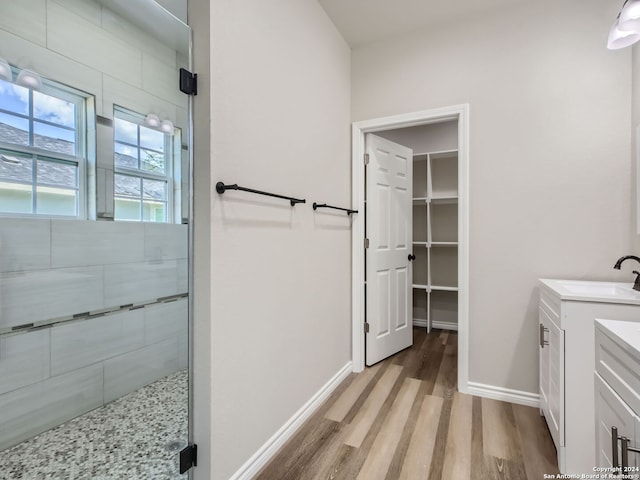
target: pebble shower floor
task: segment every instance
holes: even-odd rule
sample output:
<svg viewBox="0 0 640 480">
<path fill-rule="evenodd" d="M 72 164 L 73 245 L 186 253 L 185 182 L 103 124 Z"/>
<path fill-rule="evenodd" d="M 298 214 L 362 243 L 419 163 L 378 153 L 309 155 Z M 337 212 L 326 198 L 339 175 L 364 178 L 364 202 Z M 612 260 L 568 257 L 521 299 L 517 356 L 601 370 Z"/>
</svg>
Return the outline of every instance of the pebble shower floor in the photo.
<svg viewBox="0 0 640 480">
<path fill-rule="evenodd" d="M 187 474 L 178 474 L 178 452 L 187 444 L 188 416 L 188 371 L 183 370 L 155 382 L 104 406 L 69 421 L 0 453 L 0 480 L 177 480 L 189 478 Z"/>
</svg>

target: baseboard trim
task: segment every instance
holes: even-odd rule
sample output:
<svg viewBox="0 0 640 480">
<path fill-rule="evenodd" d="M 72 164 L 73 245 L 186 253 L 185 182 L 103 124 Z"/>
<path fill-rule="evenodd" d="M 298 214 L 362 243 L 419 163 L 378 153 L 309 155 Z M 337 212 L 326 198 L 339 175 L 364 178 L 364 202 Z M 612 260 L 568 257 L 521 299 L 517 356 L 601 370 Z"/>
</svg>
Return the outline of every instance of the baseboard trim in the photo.
<svg viewBox="0 0 640 480">
<path fill-rule="evenodd" d="M 458 325 L 453 323 L 434 321 L 432 321 L 432 328 L 447 330 L 458 331 Z M 413 319 L 413 326 L 427 328 L 427 321 L 423 319 Z"/>
<path fill-rule="evenodd" d="M 489 385 L 473 382 L 468 382 L 466 390 L 464 393 L 496 400 L 528 406 L 532 407 L 539 408 L 539 394 L 515 390 Z"/>
<path fill-rule="evenodd" d="M 254 477 L 271 459 L 278 451 L 295 433 L 300 427 L 320 406 L 329 396 L 352 372 L 352 362 L 350 361 L 343 367 L 290 418 L 231 478 L 229 480 L 248 480 Z"/>
</svg>

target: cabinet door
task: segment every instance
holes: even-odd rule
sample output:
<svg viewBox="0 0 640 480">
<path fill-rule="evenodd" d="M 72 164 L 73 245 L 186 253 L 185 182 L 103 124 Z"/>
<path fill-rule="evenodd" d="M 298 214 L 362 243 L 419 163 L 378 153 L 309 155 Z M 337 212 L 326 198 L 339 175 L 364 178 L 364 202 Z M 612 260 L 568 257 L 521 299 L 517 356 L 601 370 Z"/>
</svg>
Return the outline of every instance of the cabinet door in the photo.
<svg viewBox="0 0 640 480">
<path fill-rule="evenodd" d="M 539 311 L 540 325 L 540 407 L 548 425 L 552 437 L 557 448 L 564 445 L 564 332 L 553 321 L 545 309 L 541 307 Z"/>
<path fill-rule="evenodd" d="M 540 408 L 545 418 L 548 414 L 548 399 L 549 377 L 549 351 L 546 332 L 549 321 L 547 318 L 547 314 L 540 307 L 539 312 L 539 380 L 540 402 Z"/>
<path fill-rule="evenodd" d="M 617 466 L 621 464 L 621 442 L 617 440 L 616 445 L 618 462 L 614 466 L 614 451 L 611 427 L 617 427 L 619 436 L 625 436 L 631 439 L 631 446 L 637 446 L 635 433 L 638 423 L 638 418 L 628 406 L 596 372 L 595 377 L 595 388 L 596 454 L 596 466 L 603 467 Z M 637 465 L 637 455 L 629 451 L 629 465 Z"/>
<path fill-rule="evenodd" d="M 547 418 L 551 431 L 557 446 L 565 446 L 564 431 L 564 377 L 565 373 L 564 356 L 564 332 L 549 318 L 547 335 L 548 339 L 549 370 L 548 402 L 549 418 Z"/>
</svg>

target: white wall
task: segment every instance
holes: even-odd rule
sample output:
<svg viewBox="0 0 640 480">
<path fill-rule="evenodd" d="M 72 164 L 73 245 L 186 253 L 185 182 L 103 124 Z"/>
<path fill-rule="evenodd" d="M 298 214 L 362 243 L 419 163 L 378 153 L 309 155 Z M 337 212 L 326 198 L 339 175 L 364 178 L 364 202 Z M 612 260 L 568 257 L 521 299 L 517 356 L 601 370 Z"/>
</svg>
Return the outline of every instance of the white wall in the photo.
<svg viewBox="0 0 640 480">
<path fill-rule="evenodd" d="M 538 277 L 626 279 L 610 267 L 629 247 L 630 190 L 629 185 L 631 66 L 629 49 L 615 52 L 606 50 L 606 36 L 619 5 L 597 0 L 529 2 L 486 15 L 358 48 L 352 52 L 352 117 L 354 121 L 469 102 L 470 108 L 470 381 L 534 393 L 538 391 L 537 342 Z"/>
<path fill-rule="evenodd" d="M 315 0 L 246 1 L 216 0 L 210 3 L 211 25 L 202 25 L 202 17 L 210 14 L 205 0 L 190 3 L 190 19 L 197 45 L 206 42 L 207 30 L 211 31 L 211 79 L 207 79 L 206 63 L 196 53 L 196 65 L 205 68 L 203 80 L 212 91 L 210 184 L 200 179 L 209 173 L 204 158 L 195 158 L 196 255 L 201 252 L 196 268 L 196 328 L 211 332 L 210 347 L 196 340 L 195 357 L 205 359 L 210 348 L 211 376 L 204 367 L 196 372 L 196 381 L 210 381 L 196 392 L 196 425 L 211 414 L 212 445 L 204 453 L 210 476 L 195 469 L 197 478 L 228 479 L 331 378 L 350 361 L 350 219 L 345 215 L 311 210 L 314 201 L 350 206 L 350 91 L 350 50 Z M 210 213 L 206 212 L 209 193 L 217 180 L 308 199 L 306 203 L 292 208 L 287 202 L 231 190 L 222 196 L 213 193 Z M 210 222 L 211 256 L 210 290 L 205 276 L 208 251 L 197 232 Z M 208 142 L 208 135 L 196 130 L 196 149 Z M 206 108 L 207 96 L 195 98 L 196 110 Z M 207 122 L 207 112 L 196 113 L 195 123 Z M 196 429 L 196 441 L 207 440 L 205 433 Z M 211 301 L 210 326 L 205 317 Z M 204 401 L 211 395 L 211 411 Z"/>
<path fill-rule="evenodd" d="M 631 196 L 632 200 L 631 217 L 631 249 L 625 254 L 631 254 L 640 255 L 640 223 L 637 216 L 638 212 L 637 204 L 638 200 L 638 185 L 640 184 L 637 180 L 639 155 L 638 154 L 638 139 L 640 123 L 640 46 L 636 44 L 632 48 L 632 99 L 631 103 L 632 109 L 631 132 L 630 130 L 632 147 L 630 160 L 632 173 L 630 180 Z M 626 279 L 632 279 L 635 277 L 630 272 L 637 268 L 634 262 L 626 262 L 623 267 L 627 275 Z"/>
</svg>

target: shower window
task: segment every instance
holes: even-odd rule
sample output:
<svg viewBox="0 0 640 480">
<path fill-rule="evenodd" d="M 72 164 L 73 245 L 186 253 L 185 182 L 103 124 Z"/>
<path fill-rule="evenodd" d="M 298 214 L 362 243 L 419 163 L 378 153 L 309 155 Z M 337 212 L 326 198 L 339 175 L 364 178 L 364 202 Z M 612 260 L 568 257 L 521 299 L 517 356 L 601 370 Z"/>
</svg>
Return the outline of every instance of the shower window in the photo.
<svg viewBox="0 0 640 480">
<path fill-rule="evenodd" d="M 173 194 L 172 188 L 173 180 L 172 176 L 173 136 L 145 125 L 144 116 L 117 108 L 115 114 L 114 130 L 115 174 L 114 180 L 115 220 L 154 222 L 169 222 L 172 217 L 171 209 Z"/>
<path fill-rule="evenodd" d="M 45 80 L 41 89 L 37 90 L 0 80 L 0 213 L 14 215 L 38 215 L 72 217 L 84 217 L 84 172 L 86 160 L 85 139 L 86 98 L 83 94 L 61 84 Z"/>
</svg>

